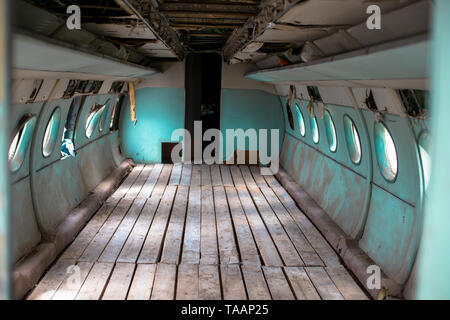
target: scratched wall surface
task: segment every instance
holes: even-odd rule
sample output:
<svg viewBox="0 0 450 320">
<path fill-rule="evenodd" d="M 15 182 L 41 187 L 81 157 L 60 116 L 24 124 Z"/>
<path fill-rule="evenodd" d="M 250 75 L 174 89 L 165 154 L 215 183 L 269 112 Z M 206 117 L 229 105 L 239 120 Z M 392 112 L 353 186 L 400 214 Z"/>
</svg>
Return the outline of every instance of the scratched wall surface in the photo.
<svg viewBox="0 0 450 320">
<path fill-rule="evenodd" d="M 357 109 L 349 106 L 326 104 L 335 125 L 337 136 L 337 152 L 331 152 L 329 148 L 323 119 L 317 117 L 319 132 L 319 143 L 315 144 L 312 139 L 309 117 L 309 113 L 306 108 L 308 101 L 296 100 L 305 121 L 306 133 L 304 138 L 300 133 L 295 104 L 291 107 L 294 120 L 294 128 L 290 127 L 287 116 L 286 99 L 283 99 L 286 133 L 281 154 L 281 164 L 287 171 L 346 233 L 358 241 L 360 246 L 382 269 L 387 275 L 401 284 L 405 283 L 413 265 L 419 244 L 422 219 L 423 180 L 422 176 L 421 161 L 418 153 L 417 140 L 421 133 L 427 130 L 427 123 L 423 121 L 413 121 L 409 118 L 389 115 L 384 120 L 395 142 L 399 166 L 397 178 L 394 182 L 389 182 L 383 178 L 378 167 L 373 140 L 373 133 L 375 118 L 370 111 Z M 354 164 L 350 159 L 345 139 L 343 118 L 346 114 L 355 122 L 361 142 L 362 157 L 360 164 Z M 318 114 L 317 105 L 314 113 Z"/>
<path fill-rule="evenodd" d="M 35 114 L 39 119 L 34 130 L 35 142 L 28 147 L 23 164 L 18 171 L 11 174 L 11 223 L 12 244 L 11 260 L 15 262 L 30 252 L 42 239 L 43 234 L 54 234 L 56 228 L 59 224 L 88 194 L 97 185 L 120 164 L 123 159 L 118 150 L 119 135 L 117 131 L 111 132 L 109 128 L 109 121 L 117 95 L 99 95 L 87 98 L 80 111 L 75 131 L 75 140 L 76 156 L 61 159 L 60 148 L 66 119 L 72 99 L 52 101 L 46 104 L 41 103 L 14 105 L 10 117 L 13 128 L 25 113 Z M 53 111 L 58 106 L 61 110 L 61 121 L 55 148 L 48 158 L 42 155 L 42 142 L 48 121 Z M 102 132 L 97 126 L 89 140 L 85 134 L 85 125 L 90 109 L 94 103 L 107 104 L 106 119 Z M 33 182 L 30 175 L 31 159 L 35 173 L 35 178 Z M 37 192 L 34 201 L 31 187 L 34 182 Z"/>
</svg>

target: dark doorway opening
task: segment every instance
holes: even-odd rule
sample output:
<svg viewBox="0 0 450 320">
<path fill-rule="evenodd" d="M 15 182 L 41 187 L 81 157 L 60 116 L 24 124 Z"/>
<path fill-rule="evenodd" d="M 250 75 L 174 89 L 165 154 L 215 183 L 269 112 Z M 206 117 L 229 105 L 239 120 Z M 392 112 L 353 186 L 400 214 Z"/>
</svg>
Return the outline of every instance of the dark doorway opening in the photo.
<svg viewBox="0 0 450 320">
<path fill-rule="evenodd" d="M 177 156 L 177 158 L 172 158 L 172 151 L 179 143 L 166 142 L 162 142 L 161 147 L 161 153 L 162 163 L 169 164 L 171 164 L 181 162 L 182 153 L 180 150 L 180 152 Z"/>
<path fill-rule="evenodd" d="M 185 79 L 186 99 L 185 127 L 191 134 L 192 139 L 194 139 L 194 121 L 202 121 L 202 134 L 207 130 L 213 128 L 220 129 L 220 110 L 221 88 L 221 75 L 222 59 L 220 54 L 216 53 L 190 53 L 186 59 L 186 75 Z M 203 142 L 203 150 L 207 145 L 212 142 Z M 191 151 L 193 158 L 193 145 Z"/>
</svg>

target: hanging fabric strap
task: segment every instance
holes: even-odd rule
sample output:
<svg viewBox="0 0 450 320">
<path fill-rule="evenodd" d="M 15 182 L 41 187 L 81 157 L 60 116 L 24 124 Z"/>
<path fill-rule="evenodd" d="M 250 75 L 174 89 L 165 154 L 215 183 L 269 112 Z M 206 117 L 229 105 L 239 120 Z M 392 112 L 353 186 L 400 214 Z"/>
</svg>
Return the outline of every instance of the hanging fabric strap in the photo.
<svg viewBox="0 0 450 320">
<path fill-rule="evenodd" d="M 135 109 L 136 105 L 135 100 L 135 95 L 134 84 L 131 82 L 129 82 L 128 85 L 129 89 L 130 101 L 130 111 L 131 121 L 135 123 L 135 125 L 137 121 L 136 117 L 136 113 Z"/>
</svg>

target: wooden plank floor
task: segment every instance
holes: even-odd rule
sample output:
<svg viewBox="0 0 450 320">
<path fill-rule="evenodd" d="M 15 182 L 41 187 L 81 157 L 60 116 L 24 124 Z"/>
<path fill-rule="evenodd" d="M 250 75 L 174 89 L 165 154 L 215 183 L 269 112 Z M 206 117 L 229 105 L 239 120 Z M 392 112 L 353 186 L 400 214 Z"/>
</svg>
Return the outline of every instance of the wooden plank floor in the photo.
<svg viewBox="0 0 450 320">
<path fill-rule="evenodd" d="M 119 299 L 178 299 L 182 300 L 211 299 L 368 299 L 366 295 L 340 261 L 337 255 L 320 233 L 295 204 L 293 200 L 273 176 L 261 176 L 257 167 L 216 165 L 174 165 L 153 164 L 136 166 L 119 187 L 108 199 L 30 293 L 27 299 Z"/>
</svg>

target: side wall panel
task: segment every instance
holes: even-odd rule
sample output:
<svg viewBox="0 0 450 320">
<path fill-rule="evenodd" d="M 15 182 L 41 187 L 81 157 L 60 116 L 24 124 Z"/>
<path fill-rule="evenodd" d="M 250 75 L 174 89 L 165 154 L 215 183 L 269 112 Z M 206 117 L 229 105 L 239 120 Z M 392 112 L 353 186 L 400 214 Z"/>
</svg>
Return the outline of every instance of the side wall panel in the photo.
<svg viewBox="0 0 450 320">
<path fill-rule="evenodd" d="M 284 168 L 346 233 L 359 242 L 360 247 L 379 265 L 386 274 L 399 283 L 404 284 L 408 278 L 414 262 L 420 240 L 420 232 L 422 220 L 423 182 L 422 167 L 417 144 L 417 139 L 427 126 L 426 122 L 420 120 L 416 121 L 404 116 L 388 114 L 382 119 L 392 136 L 396 147 L 398 162 L 398 173 L 395 182 L 388 182 L 380 173 L 374 147 L 374 127 L 376 119 L 373 113 L 368 110 L 334 104 L 334 101 L 355 101 L 350 91 L 346 91 L 351 99 L 342 99 L 345 88 L 334 90 L 321 90 L 326 101 L 325 108 L 329 110 L 336 128 L 337 140 L 337 152 L 330 152 L 326 135 L 324 120 L 318 117 L 317 104 L 315 108 L 320 140 L 316 145 L 312 140 L 309 113 L 307 109 L 308 100 L 295 100 L 291 109 L 294 120 L 294 128 L 290 127 L 287 116 L 286 98 L 282 98 L 285 118 L 286 135 L 281 154 L 281 163 Z M 348 115 L 355 123 L 361 141 L 362 157 L 360 164 L 351 163 L 345 139 L 343 121 L 344 115 Z M 378 105 L 383 107 L 388 106 L 388 111 L 401 104 L 394 90 L 380 91 L 375 98 Z M 301 136 L 295 103 L 299 106 L 305 122 L 306 132 L 305 137 Z M 379 102 L 377 96 L 384 97 Z"/>
<path fill-rule="evenodd" d="M 64 127 L 72 99 L 62 100 L 56 100 L 46 103 L 23 104 L 13 106 L 12 119 L 13 129 L 24 114 L 31 113 L 40 117 L 33 132 L 36 136 L 34 145 L 29 145 L 22 165 L 18 171 L 12 174 L 11 195 L 12 234 L 13 238 L 12 261 L 17 261 L 28 254 L 31 250 L 43 240 L 43 234 L 52 235 L 62 220 L 103 180 L 120 164 L 123 158 L 118 151 L 118 132 L 110 132 L 109 121 L 118 95 L 100 95 L 87 97 L 78 118 L 75 134 L 75 142 L 76 156 L 61 159 L 60 150 Z M 61 109 L 61 120 L 55 147 L 50 156 L 46 157 L 42 156 L 42 143 L 48 120 L 57 106 Z M 85 124 L 91 107 L 96 102 L 102 104 L 109 102 L 102 132 L 96 127 L 89 140 L 85 134 Z M 34 181 L 37 192 L 34 201 L 31 190 L 30 165 L 31 157 L 36 172 Z"/>
</svg>

